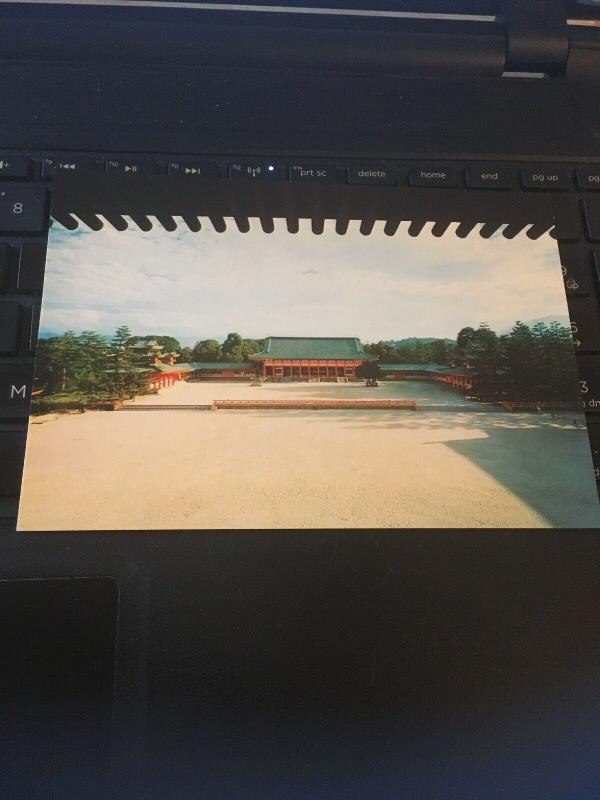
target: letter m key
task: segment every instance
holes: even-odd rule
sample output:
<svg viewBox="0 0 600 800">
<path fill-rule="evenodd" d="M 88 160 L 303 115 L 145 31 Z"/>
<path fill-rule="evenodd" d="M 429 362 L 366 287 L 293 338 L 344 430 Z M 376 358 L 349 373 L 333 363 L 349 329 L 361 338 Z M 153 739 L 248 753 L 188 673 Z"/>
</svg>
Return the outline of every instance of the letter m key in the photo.
<svg viewBox="0 0 600 800">
<path fill-rule="evenodd" d="M 17 399 L 22 399 L 22 400 L 26 399 L 27 393 L 27 385 L 25 384 L 19 387 L 16 385 L 12 384 L 10 388 L 10 400 Z"/>
</svg>

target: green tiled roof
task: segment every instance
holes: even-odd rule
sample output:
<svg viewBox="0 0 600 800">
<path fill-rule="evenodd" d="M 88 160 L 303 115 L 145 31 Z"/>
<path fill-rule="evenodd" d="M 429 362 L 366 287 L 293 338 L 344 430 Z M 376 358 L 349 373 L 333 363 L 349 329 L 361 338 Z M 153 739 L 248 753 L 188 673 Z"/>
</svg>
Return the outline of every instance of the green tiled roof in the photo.
<svg viewBox="0 0 600 800">
<path fill-rule="evenodd" d="M 153 370 L 166 373 L 198 371 L 220 370 L 224 369 L 235 370 L 254 370 L 256 365 L 250 362 L 190 362 L 188 363 L 177 363 L 173 365 L 165 364 L 158 364 L 152 367 Z"/>
<path fill-rule="evenodd" d="M 452 368 L 445 365 L 428 363 L 402 363 L 396 364 L 384 363 L 380 363 L 379 366 L 382 371 L 424 371 L 428 372 L 447 371 Z"/>
<path fill-rule="evenodd" d="M 210 370 L 220 370 L 224 369 L 235 370 L 250 370 L 255 369 L 256 365 L 250 362 L 190 362 L 187 366 L 195 371 Z"/>
<path fill-rule="evenodd" d="M 379 363 L 380 371 L 409 372 L 439 372 L 447 374 L 468 374 L 469 370 L 463 367 L 451 367 L 446 365 L 423 363 L 403 363 L 399 364 Z"/>
<path fill-rule="evenodd" d="M 191 365 L 186 363 L 181 363 L 172 365 L 160 363 L 152 366 L 152 370 L 155 371 L 167 373 L 189 371 L 192 369 Z"/>
<path fill-rule="evenodd" d="M 141 374 L 143 373 L 147 374 L 152 373 L 155 371 L 153 367 L 147 367 L 129 366 L 126 371 L 129 373 Z M 114 368 L 102 371 L 106 374 L 114 375 L 116 374 Z"/>
<path fill-rule="evenodd" d="M 254 360 L 273 359 L 298 360 L 308 359 L 321 360 L 338 360 L 342 359 L 367 360 L 371 358 L 363 349 L 359 338 L 350 337 L 266 337 L 262 351 L 250 357 Z"/>
<path fill-rule="evenodd" d="M 472 375 L 474 371 L 470 368 L 460 367 L 448 367 L 443 369 L 444 372 L 448 374 L 467 375 Z"/>
</svg>

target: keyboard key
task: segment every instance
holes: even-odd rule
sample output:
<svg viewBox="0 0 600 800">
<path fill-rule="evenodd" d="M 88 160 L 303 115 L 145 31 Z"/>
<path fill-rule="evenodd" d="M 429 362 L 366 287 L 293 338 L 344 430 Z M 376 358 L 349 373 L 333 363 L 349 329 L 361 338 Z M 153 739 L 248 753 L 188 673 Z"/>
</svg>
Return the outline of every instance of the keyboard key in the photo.
<svg viewBox="0 0 600 800">
<path fill-rule="evenodd" d="M 337 170 L 335 166 L 321 164 L 317 165 L 305 164 L 295 164 L 290 167 L 289 175 L 292 182 L 312 182 L 333 183 L 337 182 Z"/>
<path fill-rule="evenodd" d="M 5 364 L 0 366 L 0 419 L 12 419 L 27 418 L 29 411 L 33 373 L 33 364 L 25 365 L 17 365 Z"/>
<path fill-rule="evenodd" d="M 589 190 L 600 190 L 600 165 L 592 167 L 581 168 L 576 171 L 577 184 L 580 189 Z"/>
<path fill-rule="evenodd" d="M 24 242 L 21 247 L 17 278 L 17 287 L 19 291 L 26 292 L 42 292 L 46 257 L 46 246 L 45 242 Z"/>
<path fill-rule="evenodd" d="M 17 519 L 18 509 L 18 498 L 16 497 L 0 496 L 0 520 L 13 522 Z"/>
<path fill-rule="evenodd" d="M 23 309 L 24 323 L 25 348 L 29 353 L 34 354 L 36 350 L 40 316 L 40 307 L 38 303 Z"/>
<path fill-rule="evenodd" d="M 575 297 L 570 303 L 571 326 L 574 345 L 576 352 L 600 352 L 600 313 L 596 297 Z"/>
<path fill-rule="evenodd" d="M 596 249 L 593 251 L 592 258 L 594 275 L 599 292 L 600 292 L 600 249 Z"/>
<path fill-rule="evenodd" d="M 348 168 L 347 173 L 347 179 L 349 184 L 377 184 L 394 185 L 396 182 L 396 175 L 395 171 L 384 167 L 376 167 L 367 166 L 363 167 Z"/>
<path fill-rule="evenodd" d="M 52 158 L 46 158 L 42 161 L 41 170 L 41 177 L 48 180 L 53 179 L 55 174 L 55 160 Z"/>
<path fill-rule="evenodd" d="M 96 171 L 103 168 L 103 164 L 90 157 L 78 157 L 72 158 L 59 156 L 61 157 L 47 157 L 42 161 L 42 179 L 50 179 L 54 178 L 57 172 L 63 172 L 67 174 Z"/>
<path fill-rule="evenodd" d="M 0 292 L 8 291 L 9 285 L 10 265 L 12 248 L 6 243 L 0 243 Z"/>
<path fill-rule="evenodd" d="M 580 241 L 581 236 L 581 214 L 577 201 L 572 202 L 574 196 L 567 194 L 562 194 L 554 193 L 552 199 L 552 203 L 554 222 L 554 236 L 558 242 Z"/>
<path fill-rule="evenodd" d="M 134 176 L 137 175 L 145 175 L 156 174 L 157 170 L 157 164 L 149 160 L 135 160 L 125 158 L 121 159 L 108 159 L 106 163 L 106 172 L 118 172 Z"/>
<path fill-rule="evenodd" d="M 571 176 L 568 171 L 561 169 L 551 169 L 538 168 L 534 169 L 521 169 L 521 177 L 524 188 L 531 189 L 548 191 L 557 190 L 568 190 L 571 185 Z"/>
<path fill-rule="evenodd" d="M 9 183 L 10 184 L 0 184 L 0 233 L 20 233 L 28 232 L 37 233 L 45 231 L 48 226 L 48 193 L 46 189 L 33 185 Z"/>
<path fill-rule="evenodd" d="M 13 354 L 17 350 L 21 315 L 21 307 L 18 303 L 12 302 L 0 302 L 0 354 Z"/>
<path fill-rule="evenodd" d="M 174 160 L 169 162 L 167 169 L 168 175 L 181 175 L 192 178 L 197 177 L 218 177 L 220 173 L 217 163 L 198 161 Z"/>
<path fill-rule="evenodd" d="M 561 268 L 566 291 L 571 295 L 587 295 L 594 290 L 594 276 L 591 259 L 591 254 L 571 245 L 565 244 L 562 250 L 561 257 L 562 263 Z"/>
<path fill-rule="evenodd" d="M 470 167 L 466 168 L 466 184 L 468 188 L 487 189 L 495 189 L 497 190 L 513 188 L 513 173 L 511 169 L 492 166 L 485 166 L 480 168 Z"/>
<path fill-rule="evenodd" d="M 29 178 L 30 172 L 30 162 L 29 158 L 18 156 L 12 156 L 6 155 L 4 156 L 0 154 L 0 179 L 25 179 Z"/>
<path fill-rule="evenodd" d="M 26 428 L 12 429 L 7 429 L 8 426 L 0 429 L 0 452 L 2 456 L 0 460 L 0 495 L 17 495 L 20 490 L 26 442 Z"/>
<path fill-rule="evenodd" d="M 580 381 L 579 380 L 580 389 L 586 412 L 600 413 L 600 355 L 584 355 L 579 358 L 577 363 Z"/>
<path fill-rule="evenodd" d="M 457 170 L 442 166 L 427 166 L 411 170 L 409 177 L 409 182 L 411 186 L 421 186 L 455 188 L 458 184 Z"/>
<path fill-rule="evenodd" d="M 594 466 L 595 478 L 600 481 L 600 418 L 592 416 L 588 418 L 588 430 L 592 453 L 592 458 Z"/>
<path fill-rule="evenodd" d="M 279 179 L 282 173 L 280 169 L 276 164 L 267 162 L 254 162 L 250 163 L 234 162 L 229 165 L 229 177 L 235 179 L 258 180 L 268 180 Z"/>
<path fill-rule="evenodd" d="M 588 280 L 584 277 L 580 277 L 567 270 L 566 274 L 564 274 L 564 279 L 565 289 L 567 296 L 571 297 L 588 296 L 590 292 L 590 288 Z"/>
<path fill-rule="evenodd" d="M 584 211 L 587 235 L 589 240 L 593 242 L 600 242 L 600 203 L 595 199 L 594 201 L 590 200 L 584 201 Z"/>
</svg>

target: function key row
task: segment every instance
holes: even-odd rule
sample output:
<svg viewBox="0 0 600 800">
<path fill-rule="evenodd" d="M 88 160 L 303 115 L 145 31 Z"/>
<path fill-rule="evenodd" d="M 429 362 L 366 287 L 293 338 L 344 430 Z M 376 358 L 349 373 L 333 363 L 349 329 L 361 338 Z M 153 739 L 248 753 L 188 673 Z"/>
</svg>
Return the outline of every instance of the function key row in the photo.
<svg viewBox="0 0 600 800">
<path fill-rule="evenodd" d="M 464 184 L 467 188 L 507 190 L 519 187 L 528 190 L 557 191 L 571 189 L 574 173 L 570 168 L 552 167 L 521 168 L 518 173 L 511 167 L 492 164 L 480 164 L 462 169 L 450 164 L 424 164 L 407 172 L 392 166 L 370 163 L 344 167 L 332 164 L 307 162 L 282 165 L 275 160 L 233 161 L 225 165 L 203 159 L 175 159 L 168 161 L 122 157 L 97 158 L 89 156 L 45 157 L 36 169 L 32 170 L 33 162 L 27 157 L 0 154 L 0 179 L 25 180 L 32 177 L 32 171 L 45 180 L 52 180 L 57 173 L 103 172 L 142 175 L 164 174 L 185 176 L 190 178 L 213 177 L 253 180 L 290 180 L 294 182 L 308 182 L 393 185 L 458 188 Z M 600 165 L 575 169 L 574 174 L 577 188 L 588 191 L 600 191 Z"/>
</svg>

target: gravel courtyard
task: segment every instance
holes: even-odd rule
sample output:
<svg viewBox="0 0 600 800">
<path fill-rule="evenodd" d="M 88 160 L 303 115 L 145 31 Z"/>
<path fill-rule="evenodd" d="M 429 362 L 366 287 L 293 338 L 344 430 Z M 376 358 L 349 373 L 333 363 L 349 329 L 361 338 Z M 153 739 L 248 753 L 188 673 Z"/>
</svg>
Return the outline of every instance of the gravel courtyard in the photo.
<svg viewBox="0 0 600 800">
<path fill-rule="evenodd" d="M 102 411 L 35 417 L 30 427 L 19 522 L 19 530 L 66 530 L 284 528 L 489 528 L 600 527 L 600 507 L 596 497 L 587 436 L 582 417 L 567 413 L 556 419 L 536 414 L 511 414 L 472 402 L 438 385 L 408 381 L 383 383 L 375 390 L 360 384 L 298 383 L 251 386 L 247 383 L 219 382 L 180 383 L 157 394 L 137 399 L 132 406 L 182 405 L 181 409 L 139 413 Z M 184 405 L 203 405 L 214 399 L 284 399 L 318 397 L 397 398 L 418 400 L 419 411 L 325 410 L 193 411 Z"/>
</svg>

